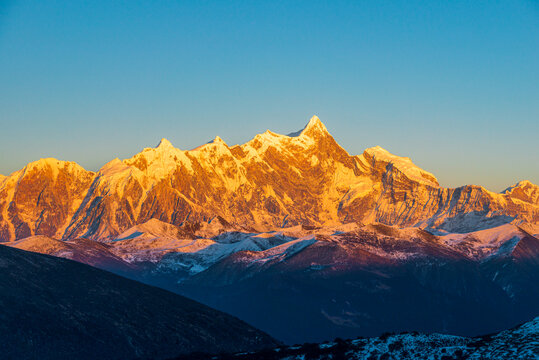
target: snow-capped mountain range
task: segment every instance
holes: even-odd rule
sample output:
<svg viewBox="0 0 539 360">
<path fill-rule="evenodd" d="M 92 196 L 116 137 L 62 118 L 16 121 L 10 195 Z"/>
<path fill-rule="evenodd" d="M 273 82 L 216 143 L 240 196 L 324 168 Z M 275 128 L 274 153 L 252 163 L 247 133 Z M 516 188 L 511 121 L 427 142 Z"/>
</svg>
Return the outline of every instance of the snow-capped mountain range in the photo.
<svg viewBox="0 0 539 360">
<path fill-rule="evenodd" d="M 6 177 L 0 177 L 0 239 L 5 245 L 79 261 L 172 290 L 236 316 L 286 342 L 322 341 L 336 337 L 374 336 L 386 331 L 414 330 L 469 335 L 498 331 L 539 315 L 539 186 L 523 180 L 499 194 L 471 185 L 453 189 L 440 187 L 434 175 L 418 167 L 408 158 L 396 156 L 377 146 L 366 150 L 360 155 L 350 155 L 339 146 L 316 115 L 302 130 L 285 136 L 266 131 L 243 145 L 229 146 L 220 138 L 189 151 L 178 150 L 164 138 L 156 148 L 148 148 L 128 159 L 111 161 L 96 172 L 87 171 L 75 163 L 43 158 Z"/>
<path fill-rule="evenodd" d="M 207 223 L 219 217 L 236 228 L 259 232 L 270 231 L 294 225 L 333 226 L 354 222 L 368 223 L 379 222 L 390 225 L 423 227 L 441 232 L 467 232 L 512 222 L 530 224 L 537 232 L 539 219 L 539 187 L 525 180 L 500 193 L 493 193 L 479 186 L 468 186 L 452 189 L 440 187 L 434 175 L 414 165 L 410 159 L 393 155 L 379 147 L 368 148 L 362 155 L 352 156 L 339 146 L 315 115 L 301 131 L 287 135 L 279 135 L 268 130 L 242 145 L 229 146 L 219 137 L 208 143 L 189 151 L 179 150 L 164 138 L 156 148 L 148 148 L 126 160 L 113 159 L 97 172 L 87 171 L 77 164 L 48 158 L 33 162 L 9 176 L 0 179 L 0 240 L 8 242 L 34 235 L 43 235 L 63 240 L 81 237 L 99 240 L 110 240 L 132 227 L 154 218 L 177 226 Z"/>
</svg>

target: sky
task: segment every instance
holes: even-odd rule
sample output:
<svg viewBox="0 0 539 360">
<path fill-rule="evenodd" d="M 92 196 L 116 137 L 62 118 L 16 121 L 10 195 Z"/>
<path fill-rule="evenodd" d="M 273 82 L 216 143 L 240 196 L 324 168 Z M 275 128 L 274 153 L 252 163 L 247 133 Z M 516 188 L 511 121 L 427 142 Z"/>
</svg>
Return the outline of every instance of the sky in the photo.
<svg viewBox="0 0 539 360">
<path fill-rule="evenodd" d="M 442 186 L 454 187 L 476 183 L 497 192 L 524 178 L 539 184 L 539 1 L 166 1 L 0 1 L 0 174 L 7 175 L 44 156 L 73 161 L 92 171 L 114 158 L 128 158 L 146 147 L 154 147 L 164 136 L 180 149 L 189 150 L 220 135 L 229 145 L 245 142 L 267 129 L 284 134 L 301 129 L 312 115 L 317 114 L 340 145 L 351 154 L 361 154 L 365 148 L 378 145 L 399 156 L 407 156 L 424 169 L 436 175 Z"/>
</svg>

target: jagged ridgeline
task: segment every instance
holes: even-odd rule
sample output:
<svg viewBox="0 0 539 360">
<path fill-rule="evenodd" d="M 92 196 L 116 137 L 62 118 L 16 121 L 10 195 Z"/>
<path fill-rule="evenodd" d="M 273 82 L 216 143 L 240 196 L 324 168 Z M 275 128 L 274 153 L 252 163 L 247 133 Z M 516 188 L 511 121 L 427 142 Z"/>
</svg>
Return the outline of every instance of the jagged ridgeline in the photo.
<svg viewBox="0 0 539 360">
<path fill-rule="evenodd" d="M 123 160 L 115 159 L 105 165 L 97 172 L 87 171 L 75 163 L 49 159 L 41 159 L 6 177 L 0 177 L 0 240 L 6 242 L 37 235 L 44 235 L 57 239 L 75 239 L 80 237 L 103 240 L 112 239 L 133 226 L 155 219 L 178 226 L 197 227 L 216 219 L 233 227 L 250 231 L 268 231 L 299 224 L 307 226 L 331 226 L 354 222 L 371 223 L 375 221 L 390 225 L 413 226 L 444 231 L 468 232 L 511 222 L 531 226 L 535 234 L 539 217 L 539 187 L 525 180 L 500 193 L 493 193 L 479 186 L 466 186 L 454 189 L 440 187 L 434 175 L 415 166 L 410 159 L 393 155 L 379 147 L 369 148 L 360 155 L 349 155 L 333 138 L 315 115 L 303 130 L 287 135 L 279 135 L 268 130 L 242 145 L 229 146 L 219 137 L 208 143 L 189 151 L 180 150 L 164 139 L 154 148 L 147 148 L 131 158 Z"/>
</svg>

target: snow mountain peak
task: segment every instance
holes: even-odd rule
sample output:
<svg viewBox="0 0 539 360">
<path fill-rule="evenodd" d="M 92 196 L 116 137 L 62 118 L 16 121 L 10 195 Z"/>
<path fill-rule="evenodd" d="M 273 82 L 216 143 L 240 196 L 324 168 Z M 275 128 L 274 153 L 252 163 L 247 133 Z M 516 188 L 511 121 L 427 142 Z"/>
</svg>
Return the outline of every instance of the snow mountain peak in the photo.
<svg viewBox="0 0 539 360">
<path fill-rule="evenodd" d="M 226 142 L 220 137 L 219 136 L 215 136 L 215 138 L 211 141 L 208 143 L 215 144 L 221 144 L 227 146 Z"/>
<path fill-rule="evenodd" d="M 315 126 L 322 126 L 325 130 L 325 127 L 323 123 L 321 121 L 317 115 L 313 115 L 310 119 L 306 126 L 306 128 L 307 128 Z"/>
<path fill-rule="evenodd" d="M 106 176 L 113 176 L 117 174 L 120 174 L 126 171 L 130 170 L 130 167 L 122 162 L 119 158 L 115 158 L 107 163 L 100 169 L 98 173 L 101 175 Z"/>
<path fill-rule="evenodd" d="M 157 146 L 156 147 L 157 149 L 162 148 L 174 148 L 174 147 L 171 142 L 167 139 L 166 138 L 162 138 L 159 142 Z"/>
<path fill-rule="evenodd" d="M 218 155 L 229 154 L 229 148 L 225 141 L 219 136 L 215 136 L 214 139 L 206 143 L 188 151 L 191 154 L 195 156 L 200 156 L 194 154 L 201 154 L 199 153 L 211 152 L 215 155 L 220 154 Z"/>
<path fill-rule="evenodd" d="M 510 187 L 509 187 L 503 191 L 502 190 L 502 194 L 509 194 L 517 198 L 522 201 L 533 203 L 537 203 L 539 200 L 539 186 L 532 183 L 528 180 L 523 180 Z"/>
<path fill-rule="evenodd" d="M 318 117 L 318 116 L 314 115 L 302 130 L 288 134 L 289 137 L 300 137 L 300 136 L 316 138 L 317 137 L 329 135 L 328 130 Z"/>
<path fill-rule="evenodd" d="M 48 157 L 50 158 L 42 158 L 36 161 L 31 162 L 27 164 L 24 168 L 13 174 L 20 173 L 23 177 L 33 172 L 42 172 L 52 174 L 55 179 L 60 172 L 66 172 L 74 174 L 91 173 L 87 171 L 81 166 L 75 162 L 58 160 L 59 159 Z"/>
</svg>

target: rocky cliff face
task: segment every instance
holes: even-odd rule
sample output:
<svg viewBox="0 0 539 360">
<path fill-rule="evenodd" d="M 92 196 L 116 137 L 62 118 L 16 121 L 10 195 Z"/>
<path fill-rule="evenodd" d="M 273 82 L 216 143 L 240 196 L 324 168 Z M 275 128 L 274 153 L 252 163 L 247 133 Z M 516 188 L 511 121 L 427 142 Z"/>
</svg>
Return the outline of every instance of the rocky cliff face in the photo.
<svg viewBox="0 0 539 360">
<path fill-rule="evenodd" d="M 370 148 L 358 156 L 352 156 L 340 147 L 317 117 L 313 117 L 302 131 L 287 135 L 275 134 L 268 130 L 242 145 L 228 146 L 220 137 L 191 151 L 178 150 L 164 138 L 156 148 L 148 148 L 129 159 L 111 161 L 95 173 L 85 170 L 74 163 L 45 159 L 33 163 L 7 177 L 0 178 L 0 240 L 6 242 L 34 235 L 44 235 L 59 239 L 87 238 L 105 240 L 111 239 L 133 226 L 155 219 L 182 227 L 199 227 L 217 218 L 237 229 L 267 231 L 293 225 L 330 226 L 358 221 L 364 223 L 378 222 L 402 226 L 420 226 L 438 231 L 467 232 L 511 222 L 524 222 L 536 227 L 539 222 L 539 187 L 526 181 L 519 183 L 500 194 L 491 192 L 479 186 L 466 186 L 454 189 L 441 188 L 433 175 L 415 166 L 410 159 L 393 155 L 379 147 Z"/>
<path fill-rule="evenodd" d="M 61 239 L 67 226 L 82 202 L 94 177 L 93 173 L 72 162 L 64 162 L 49 158 L 30 163 L 22 169 L 5 178 L 0 184 L 0 237 L 4 241 L 20 239 L 33 235 L 44 235 Z"/>
</svg>

